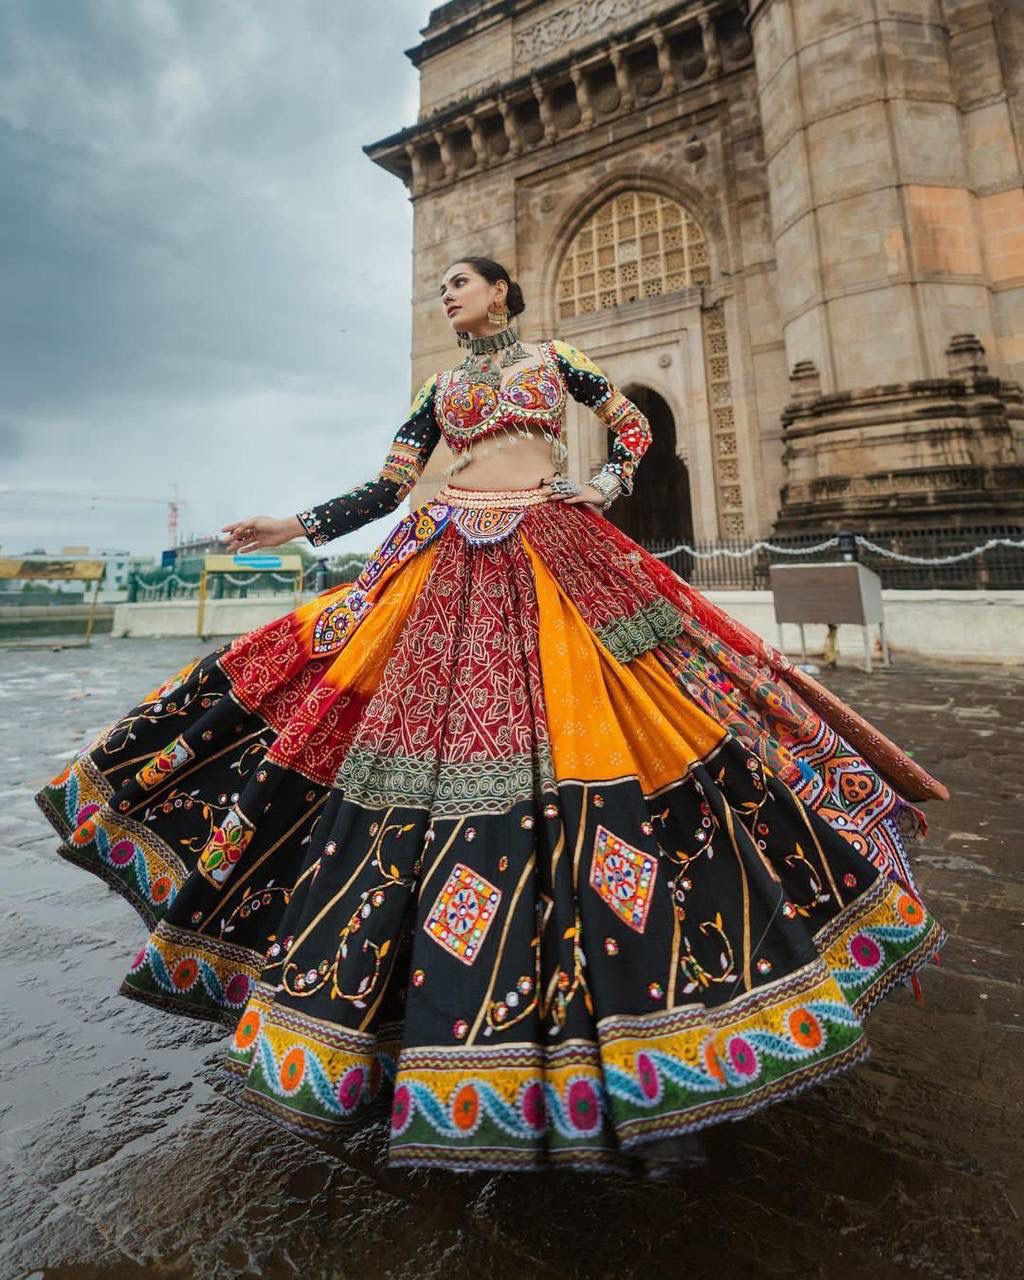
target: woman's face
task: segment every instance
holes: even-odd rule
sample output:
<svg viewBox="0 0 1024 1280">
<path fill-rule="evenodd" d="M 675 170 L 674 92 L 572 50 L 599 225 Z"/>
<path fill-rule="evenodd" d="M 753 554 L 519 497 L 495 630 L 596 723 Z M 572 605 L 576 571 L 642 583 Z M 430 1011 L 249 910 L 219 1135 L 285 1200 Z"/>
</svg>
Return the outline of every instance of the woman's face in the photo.
<svg viewBox="0 0 1024 1280">
<path fill-rule="evenodd" d="M 480 336 L 497 330 L 487 320 L 488 309 L 502 310 L 506 307 L 507 283 L 502 280 L 493 285 L 467 264 L 456 262 L 448 270 L 443 279 L 440 290 L 441 304 L 453 331 L 469 332 L 472 336 Z"/>
</svg>

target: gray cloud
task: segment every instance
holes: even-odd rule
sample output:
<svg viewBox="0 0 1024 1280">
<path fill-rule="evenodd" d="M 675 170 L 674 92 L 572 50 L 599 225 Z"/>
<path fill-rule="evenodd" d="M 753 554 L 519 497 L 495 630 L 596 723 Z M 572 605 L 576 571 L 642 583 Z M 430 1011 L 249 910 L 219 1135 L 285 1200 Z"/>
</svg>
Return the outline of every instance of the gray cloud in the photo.
<svg viewBox="0 0 1024 1280">
<path fill-rule="evenodd" d="M 403 54 L 427 19 L 429 0 L 397 0 L 361 7 L 334 0 L 219 0 L 214 6 L 179 0 L 76 0 L 75 4 L 10 0 L 0 11 L 0 231 L 3 247 L 0 323 L 0 479 L 22 493 L 0 496 L 2 553 L 75 542 L 153 552 L 164 543 L 162 510 L 128 498 L 170 496 L 174 484 L 186 504 L 181 527 L 199 532 L 254 512 L 287 514 L 372 476 L 408 404 L 411 210 L 403 187 L 367 160 L 360 147 L 416 118 L 416 73 Z M 374 526 L 331 545 L 368 547 L 380 529 Z M 64 490 L 70 497 L 52 499 L 26 491 L 40 488 Z M 124 501 L 81 502 L 82 494 L 117 495 Z"/>
</svg>

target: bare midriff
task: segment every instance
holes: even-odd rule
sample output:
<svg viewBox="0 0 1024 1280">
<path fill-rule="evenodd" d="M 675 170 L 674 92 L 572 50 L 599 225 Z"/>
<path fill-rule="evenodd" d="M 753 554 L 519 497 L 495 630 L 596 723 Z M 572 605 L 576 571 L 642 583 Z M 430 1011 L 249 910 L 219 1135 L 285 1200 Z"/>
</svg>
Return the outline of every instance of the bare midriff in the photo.
<svg viewBox="0 0 1024 1280">
<path fill-rule="evenodd" d="M 493 438 L 484 438 L 474 447 L 472 459 L 463 467 L 447 477 L 449 483 L 461 488 L 496 489 L 513 489 L 538 487 L 543 479 L 551 478 L 558 470 L 552 456 L 552 447 L 539 429 L 530 429 L 528 434 L 507 435 L 501 431 L 496 432 Z"/>
</svg>

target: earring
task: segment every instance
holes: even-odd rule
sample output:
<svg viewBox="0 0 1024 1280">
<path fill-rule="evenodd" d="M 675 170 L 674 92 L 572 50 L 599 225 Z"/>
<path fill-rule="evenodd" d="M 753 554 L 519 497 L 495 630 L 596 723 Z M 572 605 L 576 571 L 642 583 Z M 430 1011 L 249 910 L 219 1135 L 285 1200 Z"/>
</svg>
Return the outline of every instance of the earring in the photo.
<svg viewBox="0 0 1024 1280">
<path fill-rule="evenodd" d="M 508 325 L 510 318 L 508 310 L 504 309 L 495 312 L 490 306 L 487 313 L 487 320 L 492 325 L 504 328 Z"/>
</svg>

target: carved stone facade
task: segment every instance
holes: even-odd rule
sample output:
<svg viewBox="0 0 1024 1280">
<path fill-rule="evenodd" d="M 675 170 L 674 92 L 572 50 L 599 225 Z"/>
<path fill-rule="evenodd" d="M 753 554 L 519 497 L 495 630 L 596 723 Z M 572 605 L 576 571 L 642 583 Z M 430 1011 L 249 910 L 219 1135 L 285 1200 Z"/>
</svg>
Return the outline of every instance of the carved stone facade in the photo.
<svg viewBox="0 0 1024 1280">
<path fill-rule="evenodd" d="M 481 253 L 504 262 L 525 291 L 524 339 L 558 336 L 583 348 L 627 392 L 650 407 L 663 465 L 645 481 L 642 465 L 632 503 L 658 503 L 645 536 L 748 537 L 784 529 L 1024 519 L 1024 85 L 1024 8 L 991 0 L 591 0 L 454 0 L 433 10 L 410 57 L 421 73 L 418 122 L 365 148 L 370 158 L 405 181 L 414 205 L 413 383 L 460 358 L 437 300 L 441 274 L 459 255 Z M 581 478 L 606 456 L 607 440 L 593 416 L 571 404 L 568 423 L 571 471 Z M 412 499 L 430 497 L 448 459 L 438 455 Z"/>
</svg>

